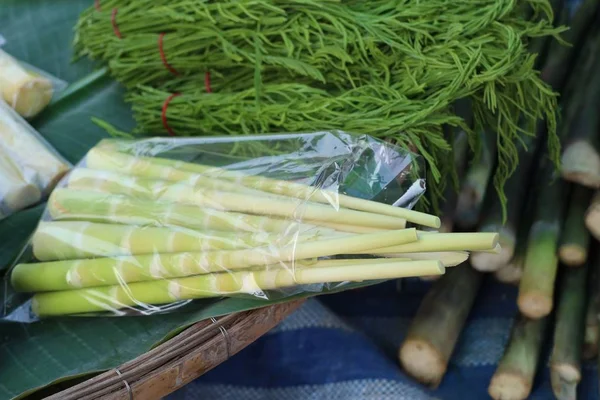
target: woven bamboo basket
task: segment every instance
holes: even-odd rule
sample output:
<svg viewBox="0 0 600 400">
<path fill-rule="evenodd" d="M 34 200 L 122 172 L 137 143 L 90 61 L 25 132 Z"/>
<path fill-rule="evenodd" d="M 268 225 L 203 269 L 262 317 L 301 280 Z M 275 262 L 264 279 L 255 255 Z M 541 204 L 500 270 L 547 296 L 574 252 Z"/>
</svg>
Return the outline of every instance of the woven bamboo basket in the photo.
<svg viewBox="0 0 600 400">
<path fill-rule="evenodd" d="M 45 398 L 53 400 L 129 400 L 142 399 L 147 400 L 160 399 L 187 384 L 225 361 L 269 331 L 300 306 L 304 300 L 297 300 L 249 311 L 231 314 L 223 317 L 198 322 L 172 338 L 144 354 L 118 367 L 100 374 Z"/>
</svg>

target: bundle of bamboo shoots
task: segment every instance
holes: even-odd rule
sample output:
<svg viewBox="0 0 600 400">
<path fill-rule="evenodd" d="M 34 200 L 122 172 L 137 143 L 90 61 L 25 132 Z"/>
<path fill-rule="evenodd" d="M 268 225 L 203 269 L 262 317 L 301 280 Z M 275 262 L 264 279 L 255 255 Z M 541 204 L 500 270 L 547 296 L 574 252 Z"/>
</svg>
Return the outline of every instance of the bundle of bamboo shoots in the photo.
<svg viewBox="0 0 600 400">
<path fill-rule="evenodd" d="M 45 108 L 50 102 L 55 91 L 53 82 L 49 78 L 27 69 L 16 59 L 4 51 L 0 49 L 0 92 L 4 101 L 8 104 L 18 113 L 25 118 L 30 118 L 35 116 Z"/>
<path fill-rule="evenodd" d="M 19 263 L 11 270 L 12 287 L 19 292 L 33 293 L 32 310 L 39 317 L 130 309 L 149 313 L 163 305 L 199 298 L 261 293 L 265 291 L 307 284 L 389 279 L 414 276 L 441 275 L 445 270 L 466 260 L 469 251 L 497 251 L 498 237 L 497 233 L 439 233 L 407 227 L 408 222 L 431 230 L 441 227 L 437 216 L 350 196 L 327 189 L 215 167 L 163 158 L 130 154 L 120 150 L 116 142 L 108 140 L 98 144 L 51 195 L 47 207 L 47 219 L 40 223 L 31 240 L 33 260 Z"/>
<path fill-rule="evenodd" d="M 37 202 L 49 193 L 70 167 L 68 163 L 23 120 L 11 109 L 7 105 L 0 101 L 0 219 Z"/>
</svg>

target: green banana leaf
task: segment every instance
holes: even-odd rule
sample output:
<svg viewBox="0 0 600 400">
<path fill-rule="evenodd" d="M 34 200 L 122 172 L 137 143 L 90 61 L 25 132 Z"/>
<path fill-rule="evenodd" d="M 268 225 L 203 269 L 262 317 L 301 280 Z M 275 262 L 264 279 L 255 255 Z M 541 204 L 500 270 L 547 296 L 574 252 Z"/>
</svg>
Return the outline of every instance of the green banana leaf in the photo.
<svg viewBox="0 0 600 400">
<path fill-rule="evenodd" d="M 180 312 L 158 316 L 106 318 L 70 318 L 47 320 L 31 324 L 0 322 L 0 399 L 22 398 L 44 388 L 75 377 L 85 377 L 116 366 L 146 352 L 154 346 L 197 321 L 211 317 L 260 307 L 293 298 L 269 301 L 247 298 L 233 298 L 192 303 Z M 100 68 L 87 60 L 74 61 L 71 46 L 73 38 L 73 27 L 81 11 L 93 4 L 93 0 L 3 0 L 0 6 L 0 32 L 7 40 L 5 48 L 9 53 L 70 83 L 69 89 L 31 123 L 60 152 L 72 163 L 78 162 L 93 145 L 106 136 L 106 132 L 90 120 L 94 117 L 98 117 L 126 131 L 134 125 L 129 108 L 122 100 L 122 89 Z M 31 235 L 44 208 L 43 204 L 18 213 L 0 222 L 0 269 L 5 271 Z M 359 287 L 365 284 L 354 284 L 343 288 Z"/>
</svg>

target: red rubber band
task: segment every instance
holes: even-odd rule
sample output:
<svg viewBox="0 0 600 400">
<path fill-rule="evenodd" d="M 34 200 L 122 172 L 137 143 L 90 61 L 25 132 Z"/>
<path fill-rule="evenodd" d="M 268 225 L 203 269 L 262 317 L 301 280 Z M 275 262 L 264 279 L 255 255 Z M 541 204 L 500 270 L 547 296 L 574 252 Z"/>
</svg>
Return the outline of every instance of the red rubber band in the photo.
<svg viewBox="0 0 600 400">
<path fill-rule="evenodd" d="M 177 70 L 172 67 L 168 62 L 165 55 L 163 45 L 163 39 L 165 35 L 165 33 L 161 33 L 159 36 L 158 41 L 158 45 L 159 49 L 160 57 L 165 67 L 174 75 L 179 76 L 180 74 Z"/>
<path fill-rule="evenodd" d="M 113 30 L 116 36 L 120 39 L 122 38 L 121 32 L 120 31 L 116 23 L 116 18 L 118 9 L 116 8 L 115 8 L 112 10 L 111 21 L 113 29 Z"/>
<path fill-rule="evenodd" d="M 101 11 L 100 2 L 100 0 L 95 0 L 94 3 L 95 9 L 99 12 Z"/>
<path fill-rule="evenodd" d="M 212 93 L 210 71 L 207 71 L 205 74 L 205 88 L 207 93 Z"/>
<path fill-rule="evenodd" d="M 171 136 L 175 136 L 175 134 L 168 124 L 167 119 L 167 112 L 168 106 L 172 99 L 180 95 L 182 93 L 174 93 L 167 97 L 166 99 L 164 103 L 163 102 L 161 117 L 163 125 L 166 130 L 169 134 Z"/>
</svg>

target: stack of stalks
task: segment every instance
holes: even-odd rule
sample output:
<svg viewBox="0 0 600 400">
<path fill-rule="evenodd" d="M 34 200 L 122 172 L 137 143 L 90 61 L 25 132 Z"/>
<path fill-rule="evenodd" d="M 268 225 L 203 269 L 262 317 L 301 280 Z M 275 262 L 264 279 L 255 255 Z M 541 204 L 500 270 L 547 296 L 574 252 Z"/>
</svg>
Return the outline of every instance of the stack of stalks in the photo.
<svg viewBox="0 0 600 400">
<path fill-rule="evenodd" d="M 64 185 L 53 192 L 48 203 L 48 219 L 40 223 L 32 238 L 33 262 L 17 264 L 11 272 L 11 284 L 16 291 L 33 293 L 32 310 L 39 317 L 132 309 L 148 313 L 160 310 L 159 306 L 192 299 L 250 294 L 303 284 L 375 280 L 444 274 L 446 268 L 465 262 L 470 251 L 498 252 L 498 235 L 494 233 L 440 233 L 407 228 L 408 223 L 435 230 L 441 226 L 437 216 L 361 199 L 305 185 L 164 158 L 138 157 L 119 151 L 116 140 L 100 143 L 87 154 L 84 164 L 71 172 Z"/>
<path fill-rule="evenodd" d="M 555 170 L 549 161 L 548 152 L 540 146 L 546 134 L 541 126 L 537 137 L 529 137 L 519 143 L 519 167 L 506 183 L 507 207 L 503 207 L 491 184 L 497 143 L 492 139 L 485 141 L 477 157 L 467 152 L 462 153 L 465 158 L 471 156 L 474 160 L 464 169 L 460 169 L 462 186 L 457 198 L 450 196 L 441 218 L 447 231 L 466 229 L 499 233 L 500 253 L 491 258 L 489 252 L 473 252 L 469 265 L 457 267 L 436 281 L 425 298 L 399 351 L 400 362 L 406 372 L 421 382 L 434 387 L 441 382 L 481 284 L 482 274 L 491 272 L 498 281 L 519 286 L 517 304 L 519 309 L 506 350 L 490 383 L 489 394 L 495 399 L 526 399 L 531 392 L 535 376 L 542 364 L 540 357 L 543 344 L 549 339 L 552 346 L 550 364 L 552 389 L 557 399 L 574 399 L 581 376 L 582 361 L 596 358 L 598 350 L 597 272 L 600 262 L 597 252 L 600 235 L 600 79 L 597 72 L 600 68 L 600 8 L 598 0 L 585 0 L 571 19 L 567 6 L 558 1 L 553 3 L 559 22 L 572 26 L 562 37 L 573 46 L 565 47 L 553 41 L 531 43 L 531 50 L 538 53 L 543 78 L 561 95 L 561 116 L 559 131 L 564 145 L 560 172 Z M 466 162 L 459 159 L 457 166 Z"/>
</svg>

